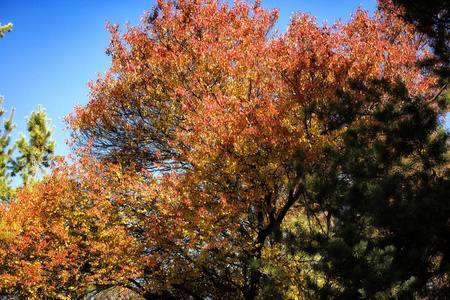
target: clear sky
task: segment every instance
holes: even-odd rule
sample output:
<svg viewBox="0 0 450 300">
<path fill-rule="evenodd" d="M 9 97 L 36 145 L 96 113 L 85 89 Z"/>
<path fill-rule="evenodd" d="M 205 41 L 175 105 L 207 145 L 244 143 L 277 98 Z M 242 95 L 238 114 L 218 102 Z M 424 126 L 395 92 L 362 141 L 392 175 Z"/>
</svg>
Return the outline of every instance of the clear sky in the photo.
<svg viewBox="0 0 450 300">
<path fill-rule="evenodd" d="M 0 40 L 0 95 L 4 95 L 3 108 L 7 110 L 7 117 L 13 107 L 16 108 L 15 121 L 17 125 L 13 139 L 18 137 L 19 132 L 26 133 L 25 118 L 42 104 L 56 129 L 53 136 L 57 143 L 57 154 L 67 155 L 69 150 L 63 141 L 71 135 L 64 128 L 63 117 L 69 114 L 77 103 L 87 103 L 88 99 L 87 81 L 96 77 L 95 72 L 102 74 L 109 68 L 110 59 L 105 53 L 105 49 L 108 45 L 109 36 L 105 28 L 106 20 L 123 25 L 126 21 L 130 21 L 131 25 L 137 25 L 144 10 L 149 11 L 155 3 L 151 0 L 0 0 L 0 24 L 5 25 L 13 22 L 12 32 L 5 32 L 6 37 Z M 377 6 L 375 0 L 306 0 L 288 1 L 262 0 L 262 6 L 270 9 L 276 7 L 281 11 L 277 29 L 283 33 L 294 11 L 309 12 L 316 17 L 319 23 L 326 20 L 330 23 L 339 18 L 346 22 L 361 3 L 363 8 L 373 12 Z"/>
</svg>

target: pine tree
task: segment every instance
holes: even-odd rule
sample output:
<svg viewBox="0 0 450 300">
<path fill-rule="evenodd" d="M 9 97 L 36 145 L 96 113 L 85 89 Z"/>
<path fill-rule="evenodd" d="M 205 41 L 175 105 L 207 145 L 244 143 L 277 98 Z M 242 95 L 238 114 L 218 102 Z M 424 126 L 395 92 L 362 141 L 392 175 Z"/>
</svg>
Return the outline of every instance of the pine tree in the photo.
<svg viewBox="0 0 450 300">
<path fill-rule="evenodd" d="M 450 293 L 449 271 L 450 267 L 450 227 L 448 221 L 450 214 L 450 169 L 448 164 L 449 136 L 440 122 L 435 108 L 430 103 L 419 98 L 410 99 L 405 87 L 401 84 L 394 87 L 384 86 L 395 96 L 391 102 L 381 101 L 376 109 L 343 134 L 341 146 L 324 152 L 322 163 L 300 168 L 303 183 L 307 192 L 301 200 L 307 214 L 299 217 L 295 229 L 287 232 L 287 243 L 293 254 L 306 253 L 311 257 L 311 267 L 317 272 L 311 278 L 311 285 L 323 299 L 408 299 L 419 296 L 429 299 L 441 299 Z M 448 100 L 441 96 L 438 101 L 444 105 Z"/>
<path fill-rule="evenodd" d="M 3 38 L 5 36 L 3 32 L 9 31 L 10 33 L 12 29 L 11 30 L 12 26 L 12 23 L 6 24 L 8 25 L 1 26 L 1 22 L 0 25 L 0 37 Z"/>
<path fill-rule="evenodd" d="M 8 172 L 8 163 L 10 162 L 12 153 L 14 151 L 14 147 L 9 147 L 11 139 L 10 133 L 11 133 L 15 126 L 13 123 L 14 110 L 13 109 L 8 119 L 3 119 L 3 127 L 0 131 L 0 201 L 7 201 L 12 194 L 12 190 L 10 186 L 11 181 L 10 176 L 10 172 Z M 5 110 L 1 108 L 3 97 L 4 96 L 0 96 L 0 118 L 5 112 Z"/>
<path fill-rule="evenodd" d="M 22 133 L 20 139 L 15 141 L 14 145 L 10 146 L 11 140 L 11 133 L 16 126 L 13 122 L 14 108 L 8 119 L 3 119 L 3 128 L 0 132 L 0 201 L 8 201 L 14 195 L 14 190 L 11 177 L 20 174 L 23 186 L 35 182 L 40 174 L 45 173 L 45 168 L 49 167 L 51 162 L 54 157 L 54 151 L 56 144 L 51 135 L 54 129 L 50 129 L 50 120 L 47 119 L 45 111 L 40 106 L 38 111 L 32 111 L 30 119 L 26 118 L 27 128 L 30 138 L 28 141 Z M 1 107 L 3 97 L 0 97 L 0 117 L 6 112 Z M 13 154 L 16 149 L 20 152 L 20 156 L 14 159 Z"/>
<path fill-rule="evenodd" d="M 13 167 L 12 177 L 13 176 L 20 174 L 24 185 L 35 182 L 37 179 L 39 174 L 41 173 L 45 174 L 45 168 L 49 167 L 51 162 L 54 157 L 54 150 L 56 146 L 55 140 L 50 137 L 55 128 L 50 128 L 50 120 L 47 119 L 45 109 L 42 109 L 40 105 L 38 112 L 32 111 L 30 119 L 26 118 L 27 128 L 30 138 L 28 141 L 22 133 L 20 140 L 17 140 L 15 144 L 18 150 L 22 155 L 17 157 L 15 161 L 12 161 Z"/>
</svg>

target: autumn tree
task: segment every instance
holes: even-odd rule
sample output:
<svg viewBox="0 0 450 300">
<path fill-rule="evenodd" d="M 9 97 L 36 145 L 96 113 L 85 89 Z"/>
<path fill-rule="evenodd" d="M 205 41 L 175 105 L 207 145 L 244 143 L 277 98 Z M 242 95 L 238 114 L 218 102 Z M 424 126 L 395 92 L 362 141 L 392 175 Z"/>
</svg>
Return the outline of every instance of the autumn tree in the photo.
<svg viewBox="0 0 450 300">
<path fill-rule="evenodd" d="M 1 298 L 18 299 L 82 299 L 87 292 L 91 280 L 98 279 L 97 283 L 102 282 L 104 272 L 110 271 L 114 268 L 109 259 L 119 264 L 121 269 L 127 267 L 129 262 L 120 258 L 128 259 L 124 252 L 133 253 L 133 247 L 130 243 L 130 239 L 123 235 L 125 228 L 121 226 L 121 215 L 117 210 L 115 214 L 110 213 L 112 190 L 102 186 L 108 179 L 106 174 L 98 174 L 102 167 L 91 161 L 78 161 L 87 169 L 70 167 L 62 158 L 58 158 L 52 176 L 35 185 L 32 189 L 22 189 L 17 192 L 18 201 L 12 201 L 10 205 L 1 208 L 0 217 L 8 226 L 1 237 L 0 250 L 1 273 L 0 292 Z M 124 186 L 119 183 L 124 176 L 116 177 L 111 185 L 119 190 Z M 120 174 L 117 169 L 112 168 L 108 171 Z M 120 201 L 126 201 L 126 197 L 121 194 Z M 117 226 L 105 226 L 109 223 Z M 97 258 L 106 259 L 102 262 Z M 103 251 L 109 253 L 106 257 Z M 89 189 L 89 193 L 82 192 Z"/>
<path fill-rule="evenodd" d="M 300 201 L 308 192 L 294 163 L 301 152 L 303 166 L 321 165 L 324 152 L 344 146 L 343 134 L 363 123 L 383 103 L 388 103 L 394 96 L 388 91 L 379 88 L 375 81 L 385 79 L 388 85 L 400 81 L 408 88 L 410 97 L 431 97 L 436 78 L 416 66 L 415 61 L 429 55 L 414 30 L 395 15 L 378 11 L 372 18 L 363 10 L 357 10 L 350 22 L 319 26 L 310 15 L 298 13 L 293 17 L 286 33 L 279 35 L 272 32 L 279 12 L 266 10 L 258 3 L 236 2 L 233 6 L 217 1 L 188 0 L 184 1 L 158 1 L 156 6 L 142 17 L 143 24 L 136 27 L 127 26 L 123 34 L 117 25 L 109 24 L 111 67 L 105 75 L 90 83 L 90 99 L 87 105 L 77 107 L 67 120 L 78 148 L 72 166 L 61 159 L 51 175 L 32 190 L 22 190 L 18 200 L 0 211 L 2 218 L 11 221 L 8 238 L 2 240 L 0 292 L 7 297 L 68 298 L 95 290 L 106 290 L 114 287 L 135 293 L 146 299 L 237 299 L 315 297 L 308 274 L 310 257 L 292 256 L 279 235 L 284 224 L 304 211 Z M 368 97 L 368 89 L 378 91 L 378 98 Z M 354 82 L 360 82 L 367 90 L 353 89 Z"/>
<path fill-rule="evenodd" d="M 306 15 L 298 14 L 294 17 L 286 34 L 278 37 L 271 37 L 270 31 L 276 19 L 276 11 L 268 13 L 257 4 L 253 7 L 241 2 L 232 8 L 212 1 L 194 2 L 159 2 L 157 7 L 143 18 L 145 25 L 127 28 L 127 32 L 120 36 L 118 26 L 109 26 L 112 38 L 108 52 L 112 57 L 112 66 L 108 74 L 91 85 L 91 101 L 87 106 L 78 108 L 70 120 L 78 144 L 92 143 L 92 153 L 102 160 L 121 164 L 139 171 L 158 172 L 170 178 L 173 185 L 182 187 L 188 204 L 186 213 L 179 206 L 177 214 L 193 223 L 188 211 L 202 208 L 197 216 L 205 218 L 179 237 L 191 248 L 199 238 L 206 240 L 183 255 L 181 249 L 171 255 L 179 260 L 177 269 L 166 273 L 166 280 L 174 281 L 168 288 L 168 293 L 184 293 L 213 298 L 221 294 L 231 297 L 251 299 L 263 293 L 264 282 L 271 276 L 264 271 L 265 261 L 284 260 L 285 256 L 270 236 L 305 190 L 301 184 L 294 184 L 296 175 L 291 164 L 295 149 L 303 149 L 306 162 L 318 162 L 322 148 L 335 146 L 348 121 L 334 109 L 335 103 L 343 100 L 336 93 L 337 89 L 349 90 L 348 78 L 356 78 L 371 85 L 371 79 L 400 77 L 408 86 L 414 85 L 411 93 L 425 93 L 431 81 L 412 64 L 417 60 L 421 41 L 414 38 L 414 31 L 394 16 L 379 13 L 371 20 L 364 11 L 358 11 L 349 24 L 337 23 L 330 27 L 322 27 Z M 373 103 L 359 91 L 346 95 L 347 107 L 336 107 L 342 111 L 359 108 L 368 113 Z M 200 271 L 193 283 L 178 279 L 176 274 L 192 273 Z M 157 270 L 149 270 L 145 277 L 151 292 L 155 287 L 154 275 Z M 194 269 L 182 269 L 182 261 L 188 266 L 192 261 Z M 337 119 L 330 126 L 329 118 Z"/>
</svg>

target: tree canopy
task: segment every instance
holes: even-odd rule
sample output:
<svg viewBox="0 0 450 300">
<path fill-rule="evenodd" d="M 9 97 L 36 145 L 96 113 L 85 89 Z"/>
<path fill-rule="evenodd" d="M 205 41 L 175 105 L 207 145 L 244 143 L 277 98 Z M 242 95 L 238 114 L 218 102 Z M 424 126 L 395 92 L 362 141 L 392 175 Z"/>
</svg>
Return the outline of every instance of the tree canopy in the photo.
<svg viewBox="0 0 450 300">
<path fill-rule="evenodd" d="M 8 226 L 0 244 L 0 292 L 4 297 L 38 299 L 73 299 L 113 289 L 125 297 L 147 299 L 302 299 L 330 297 L 346 299 L 424 295 L 430 282 L 437 285 L 430 292 L 441 291 L 440 284 L 448 288 L 448 254 L 446 249 L 449 224 L 447 137 L 438 118 L 446 112 L 446 98 L 436 96 L 438 78 L 416 62 L 432 58 L 425 40 L 393 10 L 379 10 L 372 16 L 359 8 L 349 22 L 320 25 L 308 14 L 296 13 L 283 35 L 272 32 L 279 11 L 267 11 L 259 3 L 236 2 L 232 5 L 214 0 L 159 1 L 136 28 L 128 25 L 122 34 L 118 25 L 107 24 L 111 37 L 107 53 L 111 58 L 110 71 L 91 82 L 89 103 L 77 107 L 67 119 L 74 140 L 73 160 L 58 158 L 51 174 L 32 188 L 18 191 L 17 200 L 0 209 L 0 216 Z"/>
</svg>

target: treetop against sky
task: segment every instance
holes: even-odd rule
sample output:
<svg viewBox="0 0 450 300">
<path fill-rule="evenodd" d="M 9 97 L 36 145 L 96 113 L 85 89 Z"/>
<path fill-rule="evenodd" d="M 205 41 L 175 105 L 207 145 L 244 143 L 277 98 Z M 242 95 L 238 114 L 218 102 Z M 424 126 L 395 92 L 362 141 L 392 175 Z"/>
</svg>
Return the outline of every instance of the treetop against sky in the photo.
<svg viewBox="0 0 450 300">
<path fill-rule="evenodd" d="M 37 110 L 39 104 L 43 106 L 56 129 L 53 135 L 57 143 L 56 154 L 66 154 L 70 151 L 65 145 L 64 140 L 69 138 L 69 133 L 62 130 L 66 127 L 61 120 L 71 112 L 76 103 L 86 103 L 88 98 L 88 81 L 96 77 L 95 72 L 103 74 L 110 66 L 110 58 L 105 53 L 110 37 L 105 27 L 107 19 L 114 24 L 124 25 L 127 20 L 132 25 L 138 25 L 143 11 L 150 11 L 155 2 L 151 1 L 138 0 L 130 1 L 107 0 L 95 1 L 38 1 L 25 0 L 23 1 L 2 1 L 0 8 L 0 22 L 4 25 L 13 22 L 12 32 L 7 32 L 6 37 L 0 40 L 1 71 L 0 76 L 0 95 L 4 96 L 3 107 L 9 112 L 14 107 L 16 108 L 15 119 L 17 126 L 13 134 L 13 140 L 19 137 L 19 132 L 26 133 L 25 116 L 30 116 L 31 110 Z M 376 5 L 375 0 L 319 1 L 262 1 L 262 7 L 279 8 L 279 19 L 275 27 L 283 33 L 294 11 L 309 12 L 316 17 L 319 23 L 326 20 L 331 23 L 338 18 L 348 20 L 361 3 L 363 8 L 373 12 Z"/>
</svg>

